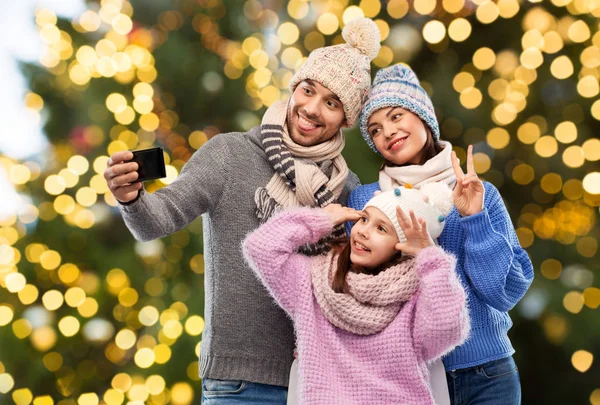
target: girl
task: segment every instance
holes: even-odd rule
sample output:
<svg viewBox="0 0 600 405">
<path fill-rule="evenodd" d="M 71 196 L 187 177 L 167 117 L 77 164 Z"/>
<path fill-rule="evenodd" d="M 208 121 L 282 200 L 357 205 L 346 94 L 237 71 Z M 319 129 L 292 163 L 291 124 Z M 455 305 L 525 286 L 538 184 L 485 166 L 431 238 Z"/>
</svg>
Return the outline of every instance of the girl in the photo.
<svg viewBox="0 0 600 405">
<path fill-rule="evenodd" d="M 527 253 L 521 248 L 507 211 L 497 189 L 492 184 L 480 181 L 474 169 L 471 145 L 468 149 L 467 174 L 463 172 L 449 142 L 439 142 L 439 129 L 431 101 L 411 69 L 404 65 L 395 65 L 378 72 L 360 117 L 360 129 L 365 140 L 374 151 L 386 158 L 377 183 L 362 186 L 354 190 L 349 199 L 348 206 L 360 210 L 376 190 L 388 190 L 398 186 L 410 184 L 417 189 L 432 181 L 441 181 L 453 187 L 454 209 L 446 219 L 446 225 L 439 239 L 440 246 L 457 257 L 456 271 L 467 292 L 471 322 L 471 335 L 467 341 L 443 358 L 452 404 L 520 405 L 521 391 L 517 368 L 512 357 L 514 350 L 507 335 L 512 323 L 508 313 L 524 295 L 533 280 L 533 268 Z"/>
<path fill-rule="evenodd" d="M 286 211 L 271 219 L 247 237 L 243 246 L 244 254 L 250 265 L 278 303 L 289 315 L 294 323 L 299 361 L 298 404 L 433 404 L 428 378 L 426 363 L 438 358 L 464 340 L 468 334 L 469 324 L 464 292 L 455 274 L 453 257 L 434 245 L 431 235 L 437 237 L 443 228 L 445 215 L 452 209 L 451 191 L 445 184 L 429 184 L 420 191 L 402 187 L 378 195 L 369 201 L 362 213 L 334 204 L 322 209 L 295 209 Z M 334 246 L 327 256 L 307 257 L 297 252 L 302 245 L 316 241 L 347 220 L 359 220 L 352 229 L 349 240 Z"/>
</svg>

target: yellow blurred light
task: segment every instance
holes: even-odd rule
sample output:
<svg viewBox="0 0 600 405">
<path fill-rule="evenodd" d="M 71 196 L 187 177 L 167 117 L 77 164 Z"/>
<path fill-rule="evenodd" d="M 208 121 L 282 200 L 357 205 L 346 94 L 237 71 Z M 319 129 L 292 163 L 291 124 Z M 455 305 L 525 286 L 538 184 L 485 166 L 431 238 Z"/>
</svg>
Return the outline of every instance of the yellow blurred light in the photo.
<svg viewBox="0 0 600 405">
<path fill-rule="evenodd" d="M 518 184 L 522 185 L 526 185 L 530 183 L 534 180 L 534 171 L 532 167 L 526 164 L 519 164 L 513 169 L 512 173 L 512 177 L 514 181 Z"/>
<path fill-rule="evenodd" d="M 78 320 L 72 316 L 67 316 L 59 320 L 58 327 L 62 334 L 67 337 L 71 337 L 78 333 L 80 328 L 80 324 Z"/>
<path fill-rule="evenodd" d="M 569 121 L 564 121 L 557 125 L 555 129 L 555 135 L 556 139 L 562 143 L 567 144 L 572 142 L 577 139 L 577 130 L 576 126 L 573 122 Z"/>
<path fill-rule="evenodd" d="M 517 134 L 520 141 L 525 144 L 532 144 L 536 142 L 540 138 L 541 134 L 540 129 L 536 124 L 531 122 L 528 122 L 521 125 L 518 130 Z"/>
<path fill-rule="evenodd" d="M 266 86 L 271 82 L 272 74 L 270 70 L 266 68 L 258 68 L 254 74 L 253 79 L 258 88 L 262 88 Z"/>
<path fill-rule="evenodd" d="M 31 172 L 29 168 L 24 165 L 18 164 L 10 167 L 8 175 L 9 179 L 13 184 L 22 185 L 28 182 L 31 178 Z"/>
<path fill-rule="evenodd" d="M 90 187 L 98 194 L 104 194 L 104 193 L 109 191 L 106 181 L 102 175 L 98 174 L 94 175 L 90 181 Z"/>
<path fill-rule="evenodd" d="M 20 339 L 23 339 L 31 335 L 32 329 L 30 322 L 25 319 L 21 319 L 14 321 L 12 324 L 12 329 L 15 336 Z"/>
<path fill-rule="evenodd" d="M 127 106 L 124 110 L 118 113 L 115 113 L 115 120 L 119 123 L 123 125 L 128 125 L 132 123 L 135 119 L 135 112 L 133 108 L 129 106 Z"/>
<path fill-rule="evenodd" d="M 550 69 L 553 76 L 559 79 L 565 79 L 569 77 L 573 74 L 574 70 L 573 64 L 567 56 L 563 55 L 556 58 L 551 64 Z"/>
<path fill-rule="evenodd" d="M 261 49 L 255 49 L 257 50 L 253 51 L 249 58 L 250 65 L 256 69 L 260 68 L 264 68 L 268 66 L 269 61 L 269 57 L 267 53 Z"/>
<path fill-rule="evenodd" d="M 91 297 L 87 297 L 84 301 L 77 309 L 79 314 L 84 317 L 89 318 L 90 318 L 96 314 L 98 310 L 98 305 L 97 301 L 93 298 Z"/>
<path fill-rule="evenodd" d="M 494 66 L 496 60 L 496 56 L 493 50 L 487 47 L 483 47 L 478 49 L 474 54 L 472 59 L 475 66 L 480 70 L 487 70 Z"/>
<path fill-rule="evenodd" d="M 171 403 L 174 405 L 187 405 L 191 404 L 194 398 L 194 393 L 192 388 L 189 383 L 184 382 L 180 382 L 173 385 L 171 389 Z"/>
<path fill-rule="evenodd" d="M 589 46 L 581 53 L 580 58 L 582 65 L 589 68 L 595 68 L 600 66 L 600 48 L 596 46 Z"/>
<path fill-rule="evenodd" d="M 540 185 L 542 190 L 548 194 L 556 194 L 560 192 L 562 188 L 562 179 L 560 175 L 555 173 L 548 173 L 541 178 Z"/>
<path fill-rule="evenodd" d="M 558 32 L 554 31 L 548 31 L 543 36 L 543 45 L 542 49 L 545 53 L 552 54 L 559 52 L 564 46 L 563 40 L 561 36 Z"/>
<path fill-rule="evenodd" d="M 481 104 L 482 99 L 482 95 L 479 89 L 471 87 L 466 89 L 461 93 L 460 97 L 460 101 L 463 106 L 468 109 L 473 109 L 477 107 Z"/>
<path fill-rule="evenodd" d="M 96 393 L 84 393 L 79 396 L 78 401 L 78 405 L 98 405 L 99 403 L 99 399 Z"/>
<path fill-rule="evenodd" d="M 31 342 L 35 349 L 41 352 L 45 352 L 51 349 L 56 343 L 57 339 L 56 332 L 49 326 L 44 326 L 34 330 L 30 336 Z"/>
<path fill-rule="evenodd" d="M 147 390 L 145 385 L 140 383 L 138 383 L 133 385 L 130 389 L 128 393 L 128 398 L 133 401 L 145 403 L 145 402 L 148 398 L 149 394 Z"/>
<path fill-rule="evenodd" d="M 319 16 L 317 23 L 317 29 L 325 35 L 330 35 L 334 33 L 338 30 L 339 26 L 339 21 L 336 15 L 328 12 Z"/>
<path fill-rule="evenodd" d="M 154 353 L 155 359 L 154 358 L 155 363 L 159 364 L 163 364 L 167 363 L 170 359 L 172 354 L 170 347 L 167 345 L 162 343 L 157 345 L 152 349 Z"/>
<path fill-rule="evenodd" d="M 53 250 L 47 250 L 41 254 L 40 259 L 40 263 L 43 268 L 47 270 L 53 270 L 59 267 L 62 259 L 58 252 Z"/>
<path fill-rule="evenodd" d="M 85 301 L 86 295 L 83 289 L 77 287 L 73 287 L 68 289 L 65 293 L 65 300 L 67 304 L 71 307 L 75 308 L 81 305 Z"/>
<path fill-rule="evenodd" d="M 111 23 L 113 27 L 114 31 L 121 35 L 127 35 L 132 30 L 133 26 L 132 21 L 130 17 L 124 14 L 118 14 L 113 18 Z"/>
<path fill-rule="evenodd" d="M 288 14 L 293 18 L 297 20 L 302 19 L 308 14 L 309 10 L 309 6 L 307 0 L 292 0 L 288 3 L 287 8 Z"/>
<path fill-rule="evenodd" d="M 89 168 L 89 164 L 88 160 L 84 157 L 80 155 L 74 155 L 68 160 L 67 167 L 78 175 L 82 175 L 86 173 Z"/>
<path fill-rule="evenodd" d="M 585 158 L 583 150 L 580 146 L 576 145 L 567 148 L 563 153 L 562 158 L 564 163 L 567 167 L 574 168 L 582 167 L 585 162 Z"/>
<path fill-rule="evenodd" d="M 132 383 L 132 379 L 128 374 L 124 373 L 120 373 L 116 375 L 115 375 L 112 380 L 111 382 L 111 386 L 116 390 L 123 393 L 127 392 L 131 387 L 133 382 Z"/>
<path fill-rule="evenodd" d="M 146 95 L 140 95 L 135 98 L 133 102 L 133 106 L 136 111 L 140 114 L 147 114 L 153 111 L 154 105 L 152 98 Z"/>
<path fill-rule="evenodd" d="M 535 48 L 542 49 L 544 44 L 543 34 L 537 29 L 533 29 L 526 32 L 523 36 L 521 41 L 523 49 L 531 48 Z"/>
<path fill-rule="evenodd" d="M 302 54 L 300 50 L 294 47 L 290 47 L 285 49 L 282 53 L 281 57 L 281 61 L 284 66 L 290 69 L 294 69 L 298 63 L 299 60 L 302 59 Z"/>
<path fill-rule="evenodd" d="M 591 172 L 586 175 L 583 180 L 583 187 L 586 192 L 590 194 L 596 195 L 600 195 L 600 172 Z"/>
<path fill-rule="evenodd" d="M 44 355 L 43 360 L 44 365 L 49 371 L 54 372 L 60 369 L 63 363 L 63 358 L 61 354 L 57 352 L 51 352 Z"/>
<path fill-rule="evenodd" d="M 105 77 L 112 77 L 116 74 L 118 70 L 118 66 L 116 62 L 110 57 L 103 57 L 98 60 L 96 65 L 96 69 L 98 73 Z"/>
<path fill-rule="evenodd" d="M 387 4 L 387 12 L 390 17 L 395 19 L 399 19 L 404 17 L 407 13 L 409 9 L 409 3 L 405 0 L 390 0 Z M 460 0 L 454 0 L 457 1 L 462 1 Z"/>
<path fill-rule="evenodd" d="M 507 76 L 513 73 L 517 68 L 519 61 L 514 51 L 507 50 L 499 52 L 496 56 L 496 62 L 494 66 L 494 70 L 501 76 Z"/>
<path fill-rule="evenodd" d="M 289 22 L 285 22 L 278 28 L 277 33 L 281 42 L 286 45 L 290 45 L 296 42 L 299 38 L 300 32 L 297 26 L 293 23 Z"/>
<path fill-rule="evenodd" d="M 127 101 L 125 97 L 121 94 L 117 93 L 111 93 L 106 100 L 106 106 L 108 110 L 116 114 L 123 112 L 127 107 Z"/>
<path fill-rule="evenodd" d="M 422 15 L 427 15 L 431 13 L 435 10 L 436 4 L 436 0 L 415 0 L 414 3 L 414 8 L 416 12 Z"/>
<path fill-rule="evenodd" d="M 579 94 L 583 97 L 588 98 L 592 98 L 596 96 L 600 93 L 600 87 L 599 83 L 598 78 L 591 75 L 581 77 L 577 85 L 577 90 Z"/>
<path fill-rule="evenodd" d="M 44 183 L 44 187 L 47 193 L 54 195 L 59 195 L 64 191 L 66 187 L 66 183 L 63 178 L 56 175 L 51 175 L 46 178 Z"/>
<path fill-rule="evenodd" d="M 476 16 L 479 21 L 484 24 L 489 24 L 493 22 L 499 17 L 500 11 L 497 5 L 492 0 L 487 0 L 478 7 L 476 11 Z"/>
<path fill-rule="evenodd" d="M 596 138 L 592 138 L 587 140 L 583 143 L 582 147 L 584 154 L 585 159 L 592 162 L 600 160 L 600 140 Z"/>
<path fill-rule="evenodd" d="M 198 149 L 208 141 L 208 138 L 206 134 L 202 131 L 195 131 L 190 134 L 188 141 L 191 147 L 195 149 Z"/>
<path fill-rule="evenodd" d="M 512 18 L 519 12 L 520 8 L 519 2 L 516 0 L 499 0 L 498 3 L 499 13 L 502 18 L 508 19 Z"/>
<path fill-rule="evenodd" d="M 528 228 L 520 227 L 515 230 L 516 233 L 520 244 L 523 248 L 527 248 L 531 246 L 535 240 L 535 236 L 533 232 Z"/>
<path fill-rule="evenodd" d="M 471 25 L 467 19 L 461 18 L 457 18 L 451 22 L 448 28 L 448 34 L 450 38 L 456 42 L 460 42 L 464 41 L 471 35 L 472 29 Z M 490 67 L 494 64 L 492 63 Z"/>
<path fill-rule="evenodd" d="M 46 8 L 35 9 L 36 23 L 38 26 L 42 27 L 46 25 L 56 25 L 57 21 L 57 17 L 55 13 L 51 10 Z"/>
<path fill-rule="evenodd" d="M 151 306 L 146 306 L 141 309 L 138 315 L 139 320 L 141 324 L 147 326 L 151 326 L 158 322 L 159 316 L 159 312 L 155 307 Z"/>
<path fill-rule="evenodd" d="M 157 115 L 153 113 L 147 113 L 149 114 L 144 114 L 140 116 L 139 121 L 140 127 L 144 130 L 150 132 L 154 131 L 159 127 L 160 123 L 160 121 Z"/>
<path fill-rule="evenodd" d="M 488 145 L 495 149 L 501 149 L 505 148 L 508 144 L 510 140 L 510 134 L 503 128 L 497 127 L 492 129 L 487 133 L 486 140 Z"/>
<path fill-rule="evenodd" d="M 170 165 L 166 165 L 165 172 L 166 170 L 166 177 L 159 179 L 160 182 L 166 185 L 170 184 L 177 179 L 179 174 L 177 170 L 174 166 Z"/>
<path fill-rule="evenodd" d="M 461 93 L 467 89 L 472 88 L 475 84 L 475 79 L 471 73 L 465 72 L 460 72 L 454 77 L 453 82 L 453 87 L 456 91 Z"/>
<path fill-rule="evenodd" d="M 588 26 L 583 20 L 578 20 L 569 26 L 568 31 L 568 36 L 570 40 L 576 43 L 581 43 L 587 41 L 591 36 L 590 28 Z"/>
<path fill-rule="evenodd" d="M 585 305 L 592 309 L 597 309 L 600 305 L 600 289 L 595 287 L 589 287 L 584 290 L 583 295 L 584 295 Z M 586 239 L 596 242 L 594 244 L 594 249 L 591 250 L 595 253 L 597 249 L 597 242 L 594 238 L 586 237 Z M 585 257 L 593 257 L 593 254 L 589 253 L 590 254 L 584 254 Z"/>
<path fill-rule="evenodd" d="M 91 10 L 87 10 L 81 15 L 79 19 L 79 23 L 86 31 L 91 32 L 97 31 L 102 22 L 99 15 L 95 12 Z"/>
<path fill-rule="evenodd" d="M 136 73 L 139 80 L 145 82 L 149 83 L 153 82 L 156 78 L 158 74 L 157 70 L 152 66 L 147 66 L 149 67 L 139 68 Z"/>
<path fill-rule="evenodd" d="M 361 0 L 359 7 L 363 10 L 364 14 L 364 16 L 369 18 L 373 18 L 377 16 L 381 10 L 381 4 L 380 0 Z"/>
<path fill-rule="evenodd" d="M 67 168 L 61 170 L 58 174 L 58 176 L 62 178 L 65 182 L 66 186 L 66 188 L 71 188 L 78 184 L 79 179 L 79 175 L 73 171 Z"/>
<path fill-rule="evenodd" d="M 33 398 L 33 394 L 31 392 L 28 388 L 24 388 L 16 390 L 12 393 L 12 398 L 15 404 L 18 405 L 26 405 L 30 404 Z"/>
<path fill-rule="evenodd" d="M 123 350 L 127 350 L 134 346 L 137 339 L 135 332 L 129 329 L 123 329 L 119 331 L 115 337 L 115 342 L 118 347 Z"/>
<path fill-rule="evenodd" d="M 8 306 L 4 305 L 0 305 L 0 326 L 5 326 L 9 324 L 12 321 L 14 314 L 13 310 Z"/>
<path fill-rule="evenodd" d="M 585 350 L 580 350 L 575 352 L 572 356 L 571 361 L 574 368 L 579 372 L 584 373 L 589 370 L 593 362 L 593 354 Z"/>
<path fill-rule="evenodd" d="M 562 271 L 562 266 L 561 262 L 555 259 L 551 258 L 552 259 L 547 259 L 543 261 L 540 267 L 541 274 L 548 279 L 555 280 L 559 278 Z"/>
<path fill-rule="evenodd" d="M 107 405 L 120 405 L 124 402 L 125 398 L 125 394 L 117 390 L 110 388 L 112 389 L 108 389 L 104 394 L 103 397 L 104 403 L 105 401 Z"/>
<path fill-rule="evenodd" d="M 18 293 L 18 297 L 21 302 L 25 305 L 29 305 L 35 302 L 39 296 L 39 292 L 36 286 L 31 284 L 26 284 Z"/>
<path fill-rule="evenodd" d="M 165 389 L 166 383 L 163 377 L 159 375 L 150 375 L 146 380 L 145 385 L 148 392 L 152 395 L 158 395 L 162 393 Z"/>
<path fill-rule="evenodd" d="M 563 195 L 570 200 L 576 200 L 580 199 L 583 195 L 583 188 L 581 180 L 577 179 L 571 179 L 566 181 L 563 187 Z"/>
<path fill-rule="evenodd" d="M 387 46 L 383 45 L 384 46 L 381 46 L 380 50 L 377 56 L 373 61 L 373 63 L 377 66 L 381 68 L 389 66 L 392 63 L 394 56 L 393 50 Z"/>
<path fill-rule="evenodd" d="M 252 36 L 245 39 L 242 44 L 242 49 L 244 53 L 248 56 L 250 56 L 254 51 L 259 50 L 263 47 L 262 46 L 261 41 L 257 38 Z"/>
<path fill-rule="evenodd" d="M 494 122 L 498 125 L 508 125 L 516 119 L 517 115 L 517 110 L 514 104 L 508 103 L 502 103 L 495 108 L 492 113 L 492 118 Z"/>
<path fill-rule="evenodd" d="M 136 304 L 139 298 L 138 294 L 136 290 L 132 288 L 125 288 L 119 292 L 118 297 L 119 301 L 122 305 L 126 307 L 130 307 Z"/>
<path fill-rule="evenodd" d="M 13 272 L 6 275 L 4 281 L 7 290 L 12 293 L 17 293 L 23 289 L 27 283 L 25 276 L 22 274 L 17 272 Z"/>
<path fill-rule="evenodd" d="M 360 7 L 356 6 L 350 6 L 344 11 L 342 19 L 345 25 L 352 21 L 353 20 L 360 17 L 364 17 L 364 13 L 362 9 Z"/>
<path fill-rule="evenodd" d="M 64 302 L 64 298 L 62 294 L 57 290 L 50 290 L 45 293 L 42 297 L 42 301 L 45 308 L 50 311 L 54 311 L 61 307 Z"/>
<path fill-rule="evenodd" d="M 547 158 L 552 156 L 557 153 L 558 149 L 558 145 L 556 139 L 551 136 L 544 136 L 536 141 L 534 148 L 536 152 L 539 156 Z"/>
<path fill-rule="evenodd" d="M 592 115 L 595 119 L 600 121 L 600 100 L 596 100 L 593 104 L 591 108 L 591 113 Z"/>
<path fill-rule="evenodd" d="M 446 34 L 446 29 L 444 25 L 441 21 L 435 20 L 431 20 L 424 25 L 422 33 L 423 37 L 428 43 L 432 44 L 436 44 L 442 41 Z"/>
<path fill-rule="evenodd" d="M 154 364 L 155 360 L 155 355 L 152 349 L 148 348 L 142 348 L 135 353 L 134 360 L 136 365 L 141 368 L 149 368 Z"/>
<path fill-rule="evenodd" d="M 168 338 L 173 339 L 177 339 L 182 334 L 183 330 L 183 328 L 180 322 L 176 320 L 170 320 L 164 325 L 163 329 L 164 333 Z"/>
<path fill-rule="evenodd" d="M 598 240 L 591 236 L 583 236 L 577 243 L 576 247 L 579 254 L 585 257 L 589 258 L 593 258 L 596 254 L 598 250 Z M 590 307 L 595 306 L 593 309 L 597 308 L 600 304 L 600 290 L 596 288 L 597 289 L 588 288 L 584 293 L 585 302 L 586 306 Z"/>
<path fill-rule="evenodd" d="M 78 85 L 85 85 L 90 81 L 91 77 L 89 72 L 87 68 L 78 64 L 76 64 L 69 68 L 69 76 L 71 80 L 74 83 Z"/>
<path fill-rule="evenodd" d="M 203 332 L 205 324 L 204 320 L 201 316 L 194 315 L 187 319 L 185 325 L 185 329 L 188 334 L 192 336 L 198 336 Z"/>
<path fill-rule="evenodd" d="M 34 110 L 39 111 L 43 108 L 44 104 L 42 97 L 37 94 L 32 92 L 28 92 L 25 97 L 24 100 L 25 106 L 29 108 Z"/>
<path fill-rule="evenodd" d="M 58 274 L 60 279 L 64 284 L 69 285 L 75 282 L 80 277 L 80 272 L 77 266 L 71 263 L 66 263 L 59 267 Z"/>
<path fill-rule="evenodd" d="M 122 74 L 127 73 L 131 71 L 132 63 L 130 57 L 126 53 L 122 52 L 116 52 L 111 58 L 113 62 L 113 66 L 117 65 L 116 66 L 117 74 Z"/>
<path fill-rule="evenodd" d="M 572 292 L 567 293 L 563 299 L 563 305 L 566 310 L 574 314 L 578 314 L 582 310 L 584 303 L 584 299 L 583 295 L 579 292 L 575 291 L 570 291 Z"/>
<path fill-rule="evenodd" d="M 526 48 L 522 53 L 520 58 L 521 64 L 525 67 L 529 69 L 536 69 L 542 65 L 544 61 L 543 56 L 541 52 L 538 48 Z"/>
<path fill-rule="evenodd" d="M 43 42 L 48 45 L 52 45 L 58 43 L 60 39 L 60 30 L 56 26 L 52 25 L 46 25 L 40 29 L 40 36 Z"/>
<path fill-rule="evenodd" d="M 106 39 L 101 39 L 96 45 L 95 50 L 99 58 L 109 58 L 115 54 L 117 50 L 115 43 L 110 40 Z"/>
</svg>

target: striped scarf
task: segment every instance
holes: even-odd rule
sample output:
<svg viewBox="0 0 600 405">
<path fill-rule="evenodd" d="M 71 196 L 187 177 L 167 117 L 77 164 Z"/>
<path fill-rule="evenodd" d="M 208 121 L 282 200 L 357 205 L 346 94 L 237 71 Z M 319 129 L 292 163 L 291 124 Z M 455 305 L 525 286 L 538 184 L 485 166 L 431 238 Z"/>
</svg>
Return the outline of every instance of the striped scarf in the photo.
<svg viewBox="0 0 600 405">
<path fill-rule="evenodd" d="M 257 189 L 255 195 L 256 213 L 262 224 L 276 213 L 286 208 L 297 206 L 322 207 L 337 201 L 344 187 L 349 171 L 341 152 L 345 143 L 341 129 L 332 139 L 317 145 L 307 147 L 296 144 L 289 135 L 286 121 L 289 101 L 278 101 L 268 108 L 263 118 L 261 126 L 262 143 L 268 160 L 275 172 L 268 184 Z M 316 244 L 304 245 L 299 250 L 302 254 L 311 255 L 323 254 L 329 250 L 329 242 L 345 235 L 344 228 L 340 225 L 328 236 L 319 240 Z"/>
</svg>

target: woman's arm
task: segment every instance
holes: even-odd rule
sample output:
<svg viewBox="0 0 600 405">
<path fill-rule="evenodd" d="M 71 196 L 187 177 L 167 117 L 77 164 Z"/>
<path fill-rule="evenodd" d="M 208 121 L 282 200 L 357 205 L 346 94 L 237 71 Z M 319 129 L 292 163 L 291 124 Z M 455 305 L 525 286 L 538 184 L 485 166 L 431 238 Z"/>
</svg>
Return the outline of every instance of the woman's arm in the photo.
<svg viewBox="0 0 600 405">
<path fill-rule="evenodd" d="M 532 282 L 534 275 L 532 263 L 528 255 L 520 245 L 509 215 L 498 191 L 493 185 L 485 183 L 485 207 L 480 213 L 460 219 L 461 224 L 466 231 L 464 266 L 467 277 L 472 286 L 475 293 L 483 302 L 500 311 L 506 312 L 513 308 L 524 295 Z"/>
<path fill-rule="evenodd" d="M 422 353 L 424 360 L 429 361 L 441 357 L 466 340 L 470 329 L 470 322 L 466 302 L 466 295 L 459 281 L 455 271 L 455 258 L 438 247 L 430 247 L 422 250 L 416 259 L 416 267 L 420 277 L 420 285 L 416 297 L 413 336 L 416 348 Z"/>
</svg>

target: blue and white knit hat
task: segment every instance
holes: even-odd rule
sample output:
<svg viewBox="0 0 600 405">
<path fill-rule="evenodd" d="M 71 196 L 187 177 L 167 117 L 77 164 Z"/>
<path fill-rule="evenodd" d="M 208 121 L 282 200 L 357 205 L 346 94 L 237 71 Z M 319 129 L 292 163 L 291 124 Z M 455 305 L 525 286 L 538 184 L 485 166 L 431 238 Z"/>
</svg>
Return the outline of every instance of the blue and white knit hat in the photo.
<svg viewBox="0 0 600 405">
<path fill-rule="evenodd" d="M 428 95 L 422 87 L 414 72 L 406 64 L 397 64 L 378 71 L 359 118 L 361 134 L 367 143 L 375 152 L 379 154 L 367 129 L 368 120 L 373 113 L 383 108 L 390 107 L 400 107 L 410 111 L 418 116 L 430 129 L 435 140 L 439 140 L 440 134 L 438 123 L 431 100 Z"/>
</svg>

